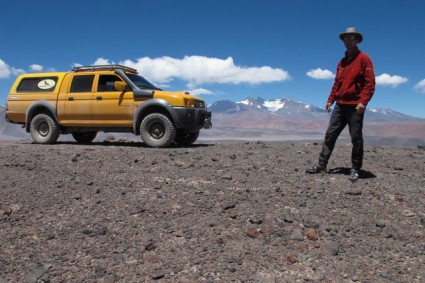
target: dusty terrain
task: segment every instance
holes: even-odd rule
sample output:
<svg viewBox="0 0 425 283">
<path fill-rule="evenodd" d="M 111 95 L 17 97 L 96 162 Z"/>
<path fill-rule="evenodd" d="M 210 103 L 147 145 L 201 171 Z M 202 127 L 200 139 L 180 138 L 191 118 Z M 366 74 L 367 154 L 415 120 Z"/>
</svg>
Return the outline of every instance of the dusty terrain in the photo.
<svg viewBox="0 0 425 283">
<path fill-rule="evenodd" d="M 328 174 L 306 175 L 303 171 L 317 160 L 321 145 L 274 145 L 257 142 L 226 144 L 199 144 L 186 148 L 150 149 L 139 143 L 96 143 L 89 145 L 62 142 L 54 145 L 36 145 L 28 141 L 0 142 L 0 282 L 313 282 L 425 282 L 425 148 L 366 147 L 362 179 L 354 183 L 347 182 L 351 146 L 338 146 L 332 157 Z"/>
</svg>

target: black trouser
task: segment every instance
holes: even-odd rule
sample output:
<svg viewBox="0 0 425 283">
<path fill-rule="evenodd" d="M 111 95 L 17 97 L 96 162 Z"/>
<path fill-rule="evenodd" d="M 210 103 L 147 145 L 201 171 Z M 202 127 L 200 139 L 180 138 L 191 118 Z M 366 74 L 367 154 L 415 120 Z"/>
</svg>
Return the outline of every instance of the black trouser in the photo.
<svg viewBox="0 0 425 283">
<path fill-rule="evenodd" d="M 335 145 L 337 138 L 348 123 L 352 144 L 352 169 L 360 170 L 362 166 L 363 156 L 363 140 L 362 133 L 364 112 L 360 113 L 356 111 L 356 105 L 348 105 L 336 104 L 332 113 L 328 128 L 326 132 L 325 138 L 319 158 L 319 166 L 326 167 Z"/>
</svg>

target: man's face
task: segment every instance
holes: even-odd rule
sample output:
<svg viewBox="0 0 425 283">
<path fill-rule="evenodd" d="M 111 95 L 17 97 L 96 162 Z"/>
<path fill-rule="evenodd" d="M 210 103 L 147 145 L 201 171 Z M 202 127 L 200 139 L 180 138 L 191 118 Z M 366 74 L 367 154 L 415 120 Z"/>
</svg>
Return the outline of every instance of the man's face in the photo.
<svg viewBox="0 0 425 283">
<path fill-rule="evenodd" d="M 345 35 L 343 38 L 344 44 L 345 46 L 348 50 L 353 48 L 357 46 L 358 41 L 357 37 L 354 35 Z"/>
</svg>

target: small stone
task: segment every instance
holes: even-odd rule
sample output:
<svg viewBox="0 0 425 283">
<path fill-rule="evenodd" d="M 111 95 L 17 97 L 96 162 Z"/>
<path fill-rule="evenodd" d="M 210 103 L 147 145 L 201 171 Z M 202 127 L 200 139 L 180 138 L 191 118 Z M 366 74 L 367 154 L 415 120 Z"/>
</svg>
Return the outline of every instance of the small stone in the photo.
<svg viewBox="0 0 425 283">
<path fill-rule="evenodd" d="M 385 221 L 381 219 L 380 219 L 376 221 L 376 225 L 377 227 L 381 227 L 382 228 L 386 226 L 385 223 Z"/>
<path fill-rule="evenodd" d="M 259 233 L 265 236 L 266 236 L 270 233 L 271 229 L 270 227 L 262 227 L 261 229 L 260 227 Z"/>
<path fill-rule="evenodd" d="M 321 245 L 322 252 L 327 255 L 335 256 L 338 255 L 339 251 L 339 246 L 338 242 L 331 240 L 324 240 L 322 244 Z"/>
<path fill-rule="evenodd" d="M 153 280 L 154 279 L 155 280 L 163 278 L 165 275 L 164 271 L 162 270 L 154 270 L 151 276 Z"/>
<path fill-rule="evenodd" d="M 147 254 L 149 255 L 146 255 L 145 260 L 150 263 L 158 263 L 162 262 L 162 260 L 160 256 L 151 254 Z"/>
<path fill-rule="evenodd" d="M 249 221 L 250 223 L 255 224 L 257 225 L 262 224 L 263 220 L 260 218 L 250 218 Z"/>
<path fill-rule="evenodd" d="M 304 239 L 304 237 L 300 229 L 294 229 L 290 237 L 290 239 L 299 241 L 303 241 Z"/>
<path fill-rule="evenodd" d="M 362 189 L 360 188 L 352 188 L 348 190 L 347 189 L 346 194 L 351 195 L 357 196 L 362 194 Z"/>
<path fill-rule="evenodd" d="M 76 267 L 78 266 L 73 265 L 68 268 L 70 272 L 71 271 L 72 273 L 76 273 L 80 272 L 80 268 Z"/>
<path fill-rule="evenodd" d="M 318 240 L 318 234 L 316 230 L 312 229 L 308 229 L 307 234 L 306 232 L 306 237 L 310 240 L 314 241 Z"/>
<path fill-rule="evenodd" d="M 235 208 L 236 204 L 235 202 L 228 202 L 224 204 L 223 204 L 222 208 L 223 210 L 227 210 Z"/>
<path fill-rule="evenodd" d="M 255 228 L 250 228 L 246 233 L 248 237 L 252 238 L 256 238 L 257 237 L 259 233 L 257 229 Z"/>
<path fill-rule="evenodd" d="M 52 265 L 47 263 L 43 264 L 40 264 L 29 272 L 25 274 L 25 278 L 26 282 L 38 282 L 38 278 L 39 279 L 49 270 Z"/>
<path fill-rule="evenodd" d="M 230 159 L 235 160 L 236 158 L 236 154 L 233 154 L 229 156 Z"/>
<path fill-rule="evenodd" d="M 284 221 L 289 223 L 293 223 L 294 219 L 290 211 L 289 210 L 285 210 L 284 213 L 283 217 Z"/>
<path fill-rule="evenodd" d="M 78 161 L 78 160 L 81 155 L 77 153 L 75 154 L 74 154 L 72 158 L 72 162 L 74 162 Z"/>
<path fill-rule="evenodd" d="M 129 213 L 133 216 L 134 215 L 140 214 L 144 212 L 146 210 L 141 207 L 133 207 L 135 208 L 131 209 Z"/>
<path fill-rule="evenodd" d="M 232 180 L 233 178 L 231 175 L 227 174 L 225 175 L 224 176 L 223 174 L 222 179 L 227 180 Z"/>
<path fill-rule="evenodd" d="M 128 260 L 130 261 L 126 261 L 126 265 L 131 266 L 136 266 L 138 264 L 138 260 Z"/>
<path fill-rule="evenodd" d="M 98 236 L 105 235 L 107 231 L 107 228 L 103 226 L 97 226 L 92 229 L 84 229 L 82 232 L 83 234 L 88 236 L 90 237 L 94 237 Z"/>
<path fill-rule="evenodd" d="M 295 255 L 291 254 L 287 256 L 287 259 L 289 263 L 294 264 L 298 262 L 299 261 L 297 257 Z"/>
<path fill-rule="evenodd" d="M 12 209 L 10 207 L 6 207 L 8 208 L 5 208 L 1 210 L 0 211 L 0 215 L 4 214 L 5 215 L 10 215 L 12 213 Z"/>
<path fill-rule="evenodd" d="M 406 217 L 412 217 L 416 215 L 417 214 L 413 211 L 408 209 L 406 209 L 402 211 L 402 215 Z"/>
<path fill-rule="evenodd" d="M 220 157 L 218 156 L 215 156 L 211 157 L 211 159 L 213 162 L 217 162 L 220 161 Z"/>
<path fill-rule="evenodd" d="M 152 242 L 148 243 L 145 247 L 145 250 L 148 251 L 154 250 L 156 248 L 156 244 Z"/>
<path fill-rule="evenodd" d="M 180 229 L 176 231 L 175 230 L 174 235 L 179 238 L 180 238 L 184 236 L 184 234 L 183 230 Z"/>
</svg>

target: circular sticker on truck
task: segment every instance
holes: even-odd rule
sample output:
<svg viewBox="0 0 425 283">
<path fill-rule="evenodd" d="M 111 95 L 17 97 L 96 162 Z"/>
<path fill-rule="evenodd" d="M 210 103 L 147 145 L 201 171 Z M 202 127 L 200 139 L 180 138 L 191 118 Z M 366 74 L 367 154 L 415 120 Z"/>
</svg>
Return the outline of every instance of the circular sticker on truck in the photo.
<svg viewBox="0 0 425 283">
<path fill-rule="evenodd" d="M 54 87 L 56 83 L 54 80 L 50 79 L 43 79 L 45 80 L 41 80 L 38 84 L 38 88 L 43 89 L 43 90 L 50 89 Z"/>
</svg>

